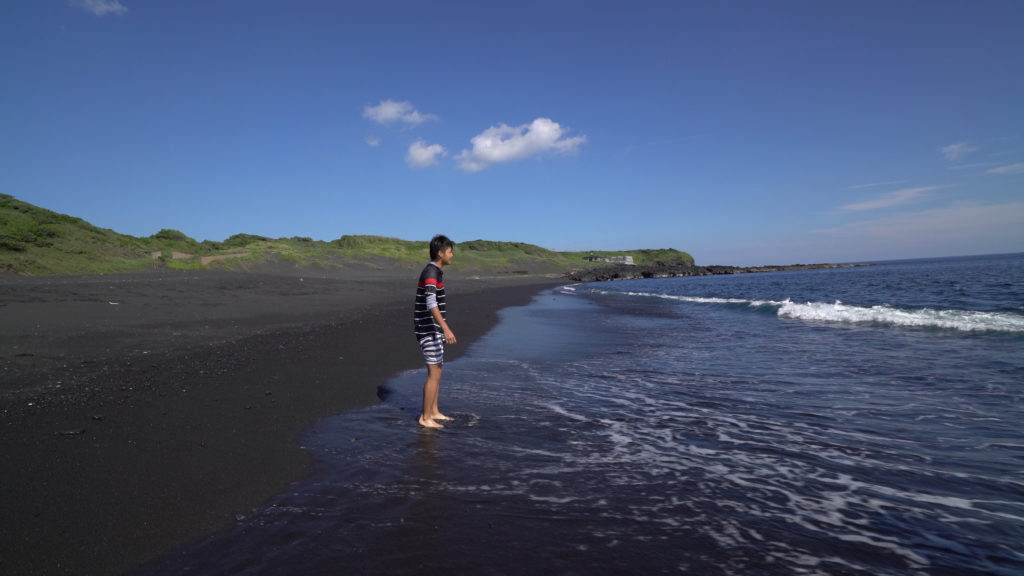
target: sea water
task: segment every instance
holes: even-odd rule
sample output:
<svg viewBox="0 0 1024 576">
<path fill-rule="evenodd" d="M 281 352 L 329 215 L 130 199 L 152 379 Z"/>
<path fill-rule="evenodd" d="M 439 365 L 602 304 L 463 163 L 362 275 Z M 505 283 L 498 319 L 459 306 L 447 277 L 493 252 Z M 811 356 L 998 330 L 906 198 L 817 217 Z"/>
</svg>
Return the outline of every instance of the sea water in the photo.
<svg viewBox="0 0 1024 576">
<path fill-rule="evenodd" d="M 227 532 L 143 568 L 142 573 L 191 574 L 682 574 L 1007 575 L 1024 573 L 1024 255 L 878 263 L 869 267 L 571 285 L 541 293 L 528 306 L 504 310 L 498 327 L 445 367 L 440 406 L 456 420 L 438 432 L 416 426 L 424 371 L 407 372 L 386 383 L 381 405 L 323 420 L 308 433 L 303 444 L 318 458 L 315 473 Z"/>
</svg>

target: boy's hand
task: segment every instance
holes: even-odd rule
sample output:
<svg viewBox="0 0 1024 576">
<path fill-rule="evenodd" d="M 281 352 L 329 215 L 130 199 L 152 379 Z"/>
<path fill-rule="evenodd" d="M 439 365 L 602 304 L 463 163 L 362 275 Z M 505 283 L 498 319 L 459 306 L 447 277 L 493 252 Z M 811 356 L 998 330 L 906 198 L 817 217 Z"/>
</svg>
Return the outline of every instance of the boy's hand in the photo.
<svg viewBox="0 0 1024 576">
<path fill-rule="evenodd" d="M 445 343 L 450 344 L 456 344 L 456 338 L 453 332 L 450 329 L 446 328 L 444 330 L 444 339 Z"/>
</svg>

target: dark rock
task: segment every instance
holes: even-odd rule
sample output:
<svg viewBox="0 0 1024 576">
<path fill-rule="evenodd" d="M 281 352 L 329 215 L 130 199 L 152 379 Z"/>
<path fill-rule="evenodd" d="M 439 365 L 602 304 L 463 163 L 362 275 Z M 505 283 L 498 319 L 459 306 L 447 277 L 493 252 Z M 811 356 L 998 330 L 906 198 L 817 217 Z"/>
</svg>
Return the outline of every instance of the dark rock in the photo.
<svg viewBox="0 0 1024 576">
<path fill-rule="evenodd" d="M 674 277 L 719 275 L 800 270 L 870 266 L 870 264 L 802 264 L 779 266 L 742 267 L 728 266 L 698 266 L 690 264 L 667 264 L 659 262 L 641 266 L 617 264 L 601 266 L 586 270 L 579 270 L 569 273 L 566 277 L 577 282 L 598 282 L 631 279 L 665 278 Z"/>
</svg>

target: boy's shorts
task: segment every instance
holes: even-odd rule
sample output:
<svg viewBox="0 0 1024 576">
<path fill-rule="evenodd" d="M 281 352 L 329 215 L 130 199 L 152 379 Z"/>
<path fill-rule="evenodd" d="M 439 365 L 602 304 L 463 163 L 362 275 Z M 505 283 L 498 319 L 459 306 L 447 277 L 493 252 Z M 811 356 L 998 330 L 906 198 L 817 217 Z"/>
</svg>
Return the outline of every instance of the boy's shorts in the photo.
<svg viewBox="0 0 1024 576">
<path fill-rule="evenodd" d="M 419 345 L 426 364 L 431 365 L 443 364 L 444 340 L 442 334 L 435 334 L 425 337 L 419 340 Z"/>
</svg>

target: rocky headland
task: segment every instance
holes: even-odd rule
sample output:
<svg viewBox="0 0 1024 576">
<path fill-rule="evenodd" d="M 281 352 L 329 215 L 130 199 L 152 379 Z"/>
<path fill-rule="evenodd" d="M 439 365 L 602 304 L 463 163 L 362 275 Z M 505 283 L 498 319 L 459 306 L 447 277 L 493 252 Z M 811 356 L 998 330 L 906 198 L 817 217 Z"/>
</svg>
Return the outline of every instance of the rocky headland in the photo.
<svg viewBox="0 0 1024 576">
<path fill-rule="evenodd" d="M 567 274 L 568 279 L 578 282 L 596 282 L 648 278 L 661 278 L 695 276 L 721 275 L 817 269 L 842 268 L 864 266 L 870 266 L 870 264 L 801 264 L 774 266 L 741 267 L 731 266 L 699 266 L 691 264 L 674 264 L 656 263 L 642 266 L 620 264 L 606 265 L 584 270 L 575 270 Z"/>
</svg>

